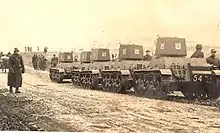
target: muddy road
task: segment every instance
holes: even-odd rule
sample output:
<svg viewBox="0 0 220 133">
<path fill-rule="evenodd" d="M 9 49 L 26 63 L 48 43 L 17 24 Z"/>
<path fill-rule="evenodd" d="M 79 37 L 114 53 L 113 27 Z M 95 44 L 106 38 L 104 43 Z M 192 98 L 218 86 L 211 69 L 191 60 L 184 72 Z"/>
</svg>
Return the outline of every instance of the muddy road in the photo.
<svg viewBox="0 0 220 133">
<path fill-rule="evenodd" d="M 142 98 L 132 96 L 101 92 L 102 91 L 86 90 L 74 87 L 73 87 L 71 83 L 61 84 L 52 83 L 48 78 L 47 72 L 38 72 L 30 68 L 27 68 L 27 73 L 24 74 L 23 88 L 21 90 L 22 94 L 9 94 L 6 87 L 7 74 L 0 73 L 0 108 L 1 117 L 0 124 L 1 130 L 31 130 L 54 131 L 81 131 L 104 132 L 134 132 L 167 133 L 220 133 L 220 112 L 219 108 L 206 106 L 180 103 Z"/>
</svg>

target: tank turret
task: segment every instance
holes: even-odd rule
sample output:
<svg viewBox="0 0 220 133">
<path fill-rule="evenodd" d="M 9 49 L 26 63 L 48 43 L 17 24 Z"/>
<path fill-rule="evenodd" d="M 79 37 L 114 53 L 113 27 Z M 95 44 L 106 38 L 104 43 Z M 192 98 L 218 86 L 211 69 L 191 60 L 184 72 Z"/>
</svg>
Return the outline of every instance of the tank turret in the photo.
<svg viewBox="0 0 220 133">
<path fill-rule="evenodd" d="M 72 63 L 73 61 L 73 54 L 70 52 L 60 52 L 59 55 L 59 62 L 62 63 Z"/>
<path fill-rule="evenodd" d="M 90 63 L 91 62 L 90 55 L 91 57 L 91 52 L 89 51 L 83 51 L 82 53 L 81 51 L 80 57 L 80 61 L 83 63 Z"/>
<path fill-rule="evenodd" d="M 97 62 L 101 62 L 110 61 L 110 54 L 109 49 L 103 48 L 94 48 L 96 49 L 92 49 L 91 56 L 91 61 Z"/>
<path fill-rule="evenodd" d="M 143 46 L 139 45 L 136 45 L 132 44 L 134 45 L 126 44 L 120 44 L 119 51 L 119 59 L 122 60 L 142 60 L 143 58 Z"/>
<path fill-rule="evenodd" d="M 169 37 L 159 37 L 161 38 L 157 38 L 156 43 L 156 48 L 155 55 L 159 57 L 185 57 L 187 54 L 186 47 L 185 38 Z"/>
</svg>

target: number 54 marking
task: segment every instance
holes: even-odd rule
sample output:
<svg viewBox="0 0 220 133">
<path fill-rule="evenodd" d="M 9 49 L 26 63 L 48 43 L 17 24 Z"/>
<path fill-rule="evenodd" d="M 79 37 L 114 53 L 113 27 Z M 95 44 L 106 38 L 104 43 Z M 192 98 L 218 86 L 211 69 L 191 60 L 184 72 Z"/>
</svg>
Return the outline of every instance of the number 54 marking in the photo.
<svg viewBox="0 0 220 133">
<path fill-rule="evenodd" d="M 202 75 L 194 75 L 193 78 L 194 83 L 195 82 L 199 81 L 202 82 Z"/>
</svg>

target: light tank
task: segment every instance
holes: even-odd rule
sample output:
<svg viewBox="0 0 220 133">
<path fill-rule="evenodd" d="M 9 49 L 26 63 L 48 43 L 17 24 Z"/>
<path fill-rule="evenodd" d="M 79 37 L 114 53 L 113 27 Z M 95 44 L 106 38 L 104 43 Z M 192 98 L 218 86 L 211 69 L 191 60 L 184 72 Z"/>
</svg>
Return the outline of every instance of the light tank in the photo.
<svg viewBox="0 0 220 133">
<path fill-rule="evenodd" d="M 94 89 L 98 89 L 100 85 L 99 85 L 101 81 L 101 76 L 100 71 L 101 69 L 105 69 L 105 66 L 109 64 L 111 60 L 110 59 L 110 53 L 109 49 L 103 48 L 95 48 L 90 51 L 85 51 L 81 52 L 80 58 L 80 62 L 82 62 L 76 67 L 79 69 L 72 70 L 72 81 L 74 85 L 80 86 L 84 88 Z"/>
<path fill-rule="evenodd" d="M 134 83 L 134 87 L 135 93 L 139 96 L 146 97 L 159 98 L 161 99 L 166 98 L 167 94 L 171 93 L 174 91 L 181 91 L 184 96 L 189 99 L 198 98 L 214 98 L 214 99 L 219 97 L 220 89 L 220 70 L 215 70 L 216 68 L 207 64 L 205 58 L 186 58 L 187 55 L 185 39 L 184 38 L 170 37 L 161 37 L 156 39 L 156 43 L 155 58 L 151 60 L 149 64 L 146 69 L 136 70 L 132 71 L 132 75 Z"/>
<path fill-rule="evenodd" d="M 58 58 L 58 63 L 56 67 L 54 68 L 49 68 L 49 76 L 52 81 L 59 83 L 63 82 L 64 79 L 71 79 L 72 77 L 72 72 L 71 74 L 73 67 L 72 69 L 73 63 L 73 53 L 71 52 L 60 52 Z"/>
<path fill-rule="evenodd" d="M 118 59 L 117 61 L 111 62 L 111 64 L 109 70 L 102 70 L 101 72 L 102 76 L 102 80 L 101 84 L 102 84 L 103 91 L 108 91 L 120 93 L 124 93 L 132 87 L 132 77 L 130 70 L 134 67 L 138 66 L 138 64 L 141 64 L 146 65 L 150 62 L 144 61 L 143 60 L 143 47 L 142 45 L 126 44 L 120 44 L 119 48 Z"/>
</svg>

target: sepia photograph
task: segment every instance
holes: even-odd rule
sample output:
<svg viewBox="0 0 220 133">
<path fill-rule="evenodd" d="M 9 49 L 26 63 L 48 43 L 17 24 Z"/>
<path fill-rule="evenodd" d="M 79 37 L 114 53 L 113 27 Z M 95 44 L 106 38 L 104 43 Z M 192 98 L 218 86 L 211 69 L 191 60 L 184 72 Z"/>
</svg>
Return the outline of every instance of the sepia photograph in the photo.
<svg viewBox="0 0 220 133">
<path fill-rule="evenodd" d="M 220 0 L 0 0 L 0 132 L 24 131 L 29 132 L 78 132 L 117 133 L 220 133 L 220 13 Z"/>
</svg>

